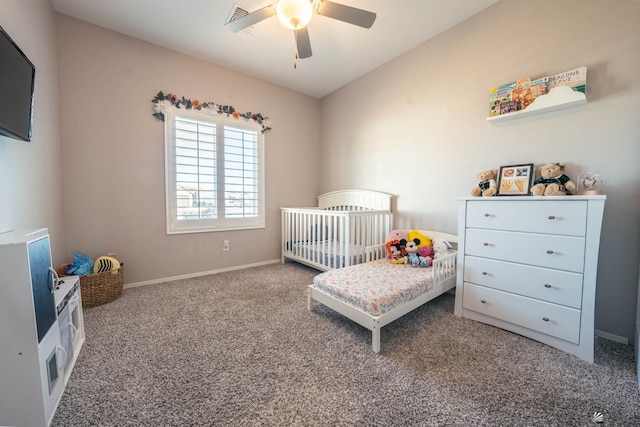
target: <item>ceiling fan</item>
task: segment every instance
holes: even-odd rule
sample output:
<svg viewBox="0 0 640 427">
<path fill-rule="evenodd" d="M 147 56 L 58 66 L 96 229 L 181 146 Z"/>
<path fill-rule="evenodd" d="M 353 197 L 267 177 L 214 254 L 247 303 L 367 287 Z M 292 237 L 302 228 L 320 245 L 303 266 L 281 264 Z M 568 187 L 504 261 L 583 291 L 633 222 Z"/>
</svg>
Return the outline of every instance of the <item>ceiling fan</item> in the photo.
<svg viewBox="0 0 640 427">
<path fill-rule="evenodd" d="M 307 58 L 313 56 L 307 26 L 314 13 L 365 28 L 371 28 L 376 18 L 376 14 L 372 12 L 337 3 L 327 0 L 278 0 L 273 4 L 266 6 L 225 24 L 228 29 L 233 32 L 238 32 L 266 19 L 276 15 L 284 26 L 293 30 L 299 58 Z"/>
</svg>

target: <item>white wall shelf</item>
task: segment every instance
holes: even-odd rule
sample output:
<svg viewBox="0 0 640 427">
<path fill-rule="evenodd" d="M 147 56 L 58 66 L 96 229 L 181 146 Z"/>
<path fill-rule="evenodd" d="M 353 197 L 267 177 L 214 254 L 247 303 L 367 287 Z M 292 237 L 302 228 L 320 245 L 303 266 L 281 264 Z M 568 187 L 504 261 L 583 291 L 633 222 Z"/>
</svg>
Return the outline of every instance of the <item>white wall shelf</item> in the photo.
<svg viewBox="0 0 640 427">
<path fill-rule="evenodd" d="M 567 86 L 558 86 L 550 90 L 548 94 L 542 95 L 536 98 L 526 109 L 506 114 L 496 116 L 488 117 L 486 121 L 495 122 L 510 120 L 530 115 L 542 113 L 584 104 L 587 102 L 586 95 Z"/>
</svg>

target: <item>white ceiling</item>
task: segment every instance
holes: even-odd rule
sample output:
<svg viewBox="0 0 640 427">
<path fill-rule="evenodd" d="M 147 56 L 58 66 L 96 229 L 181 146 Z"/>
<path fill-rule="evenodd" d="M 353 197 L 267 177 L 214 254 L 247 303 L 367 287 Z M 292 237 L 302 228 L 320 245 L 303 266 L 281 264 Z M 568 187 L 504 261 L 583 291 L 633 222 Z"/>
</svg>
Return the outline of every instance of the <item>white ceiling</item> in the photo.
<svg viewBox="0 0 640 427">
<path fill-rule="evenodd" d="M 168 48 L 272 82 L 317 98 L 321 98 L 357 78 L 417 46 L 495 3 L 500 0 L 335 0 L 335 2 L 375 12 L 378 17 L 370 30 L 318 15 L 314 16 L 308 27 L 313 54 L 310 58 L 295 61 L 295 43 L 293 32 L 282 26 L 274 16 L 256 25 L 251 34 L 245 31 L 233 33 L 224 28 L 234 3 L 250 12 L 273 3 L 277 0 L 51 0 L 54 9 L 59 12 L 135 38 Z"/>
</svg>

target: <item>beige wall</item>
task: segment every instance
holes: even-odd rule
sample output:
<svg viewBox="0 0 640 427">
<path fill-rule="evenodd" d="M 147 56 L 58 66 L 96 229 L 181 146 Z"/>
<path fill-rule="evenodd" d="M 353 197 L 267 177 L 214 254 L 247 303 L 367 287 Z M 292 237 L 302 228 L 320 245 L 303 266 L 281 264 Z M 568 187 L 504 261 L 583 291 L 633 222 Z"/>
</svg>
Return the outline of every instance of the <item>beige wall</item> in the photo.
<svg viewBox="0 0 640 427">
<path fill-rule="evenodd" d="M 640 240 L 640 33 L 640 2 L 629 0 L 542 0 L 538 1 L 511 0 L 500 2 L 456 27 L 328 96 L 321 101 L 322 191 L 353 187 L 386 191 L 397 196 L 396 227 L 438 228 L 448 232 L 457 232 L 456 196 L 466 196 L 477 183 L 475 173 L 508 164 L 560 162 L 568 163 L 568 174 L 575 180 L 581 169 L 596 168 L 603 172 L 607 200 L 602 234 L 597 291 L 596 329 L 633 340 Z M 535 78 L 556 73 L 587 65 L 587 105 L 501 123 L 486 122 L 489 88 L 527 76 Z"/>
<path fill-rule="evenodd" d="M 313 205 L 319 189 L 319 101 L 314 98 L 187 56 L 88 24 L 60 14 L 58 20 L 60 83 L 61 132 L 63 149 L 65 220 L 68 255 L 73 250 L 82 251 L 93 258 L 114 251 L 125 264 L 125 283 L 142 282 L 280 259 L 280 206 Z M 159 90 L 193 99 L 233 105 L 237 110 L 259 112 L 271 118 L 273 130 L 266 133 L 266 228 L 257 230 L 171 235 L 165 233 L 165 212 L 163 123 L 152 116 L 152 99 Z M 230 239 L 231 251 L 222 252 L 222 242 Z"/>
<path fill-rule="evenodd" d="M 36 67 L 36 75 L 34 101 L 34 123 L 31 143 L 0 136 L 0 219 L 0 232 L 15 229 L 48 227 L 50 233 L 54 265 L 63 259 L 64 235 L 63 231 L 61 177 L 60 161 L 61 153 L 59 132 L 58 97 L 58 77 L 55 14 L 48 0 L 2 0 L 0 4 L 0 24 Z"/>
<path fill-rule="evenodd" d="M 397 226 L 433 227 L 456 232 L 455 197 L 467 194 L 475 184 L 476 171 L 513 163 L 561 161 L 568 163 L 572 178 L 583 168 L 599 168 L 604 174 L 607 194 L 598 281 L 596 328 L 631 340 L 634 326 L 640 240 L 640 171 L 636 164 L 640 154 L 640 32 L 640 3 L 632 0 L 586 0 L 504 1 L 320 101 L 301 94 L 54 13 L 47 0 L 5 0 L 0 3 L 0 22 L 37 66 L 34 136 L 31 144 L 0 137 L 0 197 L 6 202 L 0 210 L 0 229 L 46 226 L 51 230 L 55 264 L 68 260 L 73 249 L 95 256 L 114 250 L 127 265 L 126 282 L 132 283 L 268 261 L 279 258 L 279 206 L 313 205 L 317 193 L 342 188 L 366 188 L 390 192 L 397 196 Z M 266 136 L 268 215 L 265 230 L 165 236 L 162 123 L 151 117 L 151 98 L 160 90 L 233 105 L 242 110 L 260 111 L 272 118 L 274 129 Z M 538 77 L 583 65 L 588 66 L 588 104 L 502 124 L 486 123 L 487 88 L 524 76 Z M 223 254 L 220 242 L 231 239 L 232 251 Z"/>
</svg>

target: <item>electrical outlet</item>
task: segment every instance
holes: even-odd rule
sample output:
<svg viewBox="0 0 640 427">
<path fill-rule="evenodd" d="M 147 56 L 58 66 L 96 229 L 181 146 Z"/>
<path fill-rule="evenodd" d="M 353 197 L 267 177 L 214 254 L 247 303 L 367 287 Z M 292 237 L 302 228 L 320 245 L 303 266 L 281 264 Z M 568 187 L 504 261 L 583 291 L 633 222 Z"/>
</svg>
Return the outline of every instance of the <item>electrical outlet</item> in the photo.
<svg viewBox="0 0 640 427">
<path fill-rule="evenodd" d="M 223 251 L 229 251 L 230 249 L 230 245 L 229 240 L 224 240 L 223 243 Z"/>
</svg>

